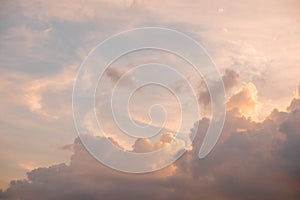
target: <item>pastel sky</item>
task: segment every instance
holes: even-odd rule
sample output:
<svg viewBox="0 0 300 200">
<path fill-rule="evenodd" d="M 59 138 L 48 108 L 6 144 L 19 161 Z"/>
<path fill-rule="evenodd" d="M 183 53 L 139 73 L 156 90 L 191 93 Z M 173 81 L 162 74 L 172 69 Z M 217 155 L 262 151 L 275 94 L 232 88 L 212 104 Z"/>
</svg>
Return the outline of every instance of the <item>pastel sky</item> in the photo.
<svg viewBox="0 0 300 200">
<path fill-rule="evenodd" d="M 0 4 L 0 85 L 1 91 L 0 106 L 1 110 L 0 119 L 1 126 L 0 137 L 0 199 L 114 199 L 221 199 L 300 199 L 300 53 L 300 0 L 244 0 L 240 1 L 220 0 L 159 1 L 155 0 L 62 0 L 33 0 L 29 1 L 13 0 L 2 0 Z M 168 115 L 163 131 L 163 135 L 152 140 L 144 139 L 133 140 L 126 136 L 113 124 L 107 110 L 108 104 L 104 100 L 120 77 L 135 66 L 151 62 L 158 62 L 163 59 L 165 64 L 171 65 L 185 76 L 198 91 L 201 118 L 195 119 L 194 115 L 190 114 L 188 122 L 184 124 L 184 130 L 198 133 L 191 149 L 173 164 L 152 174 L 135 175 L 118 172 L 100 164 L 84 149 L 77 136 L 73 120 L 72 105 L 72 94 L 73 86 L 79 66 L 90 51 L 99 43 L 112 35 L 125 30 L 142 27 L 165 27 L 183 32 L 204 46 L 220 72 L 224 83 L 227 97 L 226 122 L 220 139 L 211 154 L 203 160 L 198 160 L 197 154 L 209 122 L 210 108 L 210 98 L 201 76 L 194 76 L 194 71 L 180 59 L 165 52 L 146 51 L 133 53 L 113 64 L 100 82 L 105 85 L 104 89 L 99 87 L 96 92 L 96 110 L 109 137 L 124 149 L 137 152 L 150 152 L 175 141 L 172 134 L 180 125 L 178 103 L 172 95 L 154 87 L 146 87 L 136 95 L 131 109 L 134 120 L 142 125 L 151 121 L 142 108 L 149 108 L 154 101 L 164 104 Z M 124 83 L 124 89 L 149 76 L 174 80 L 163 73 L 145 74 L 137 72 L 128 75 Z M 179 78 L 171 87 L 185 96 L 187 90 Z M 159 125 L 161 115 L 156 115 L 152 125 Z M 200 129 L 192 130 L 197 119 Z M 118 107 L 122 107 L 122 98 L 120 94 Z M 94 129 L 87 118 L 86 126 Z M 191 108 L 186 106 L 185 111 Z"/>
</svg>

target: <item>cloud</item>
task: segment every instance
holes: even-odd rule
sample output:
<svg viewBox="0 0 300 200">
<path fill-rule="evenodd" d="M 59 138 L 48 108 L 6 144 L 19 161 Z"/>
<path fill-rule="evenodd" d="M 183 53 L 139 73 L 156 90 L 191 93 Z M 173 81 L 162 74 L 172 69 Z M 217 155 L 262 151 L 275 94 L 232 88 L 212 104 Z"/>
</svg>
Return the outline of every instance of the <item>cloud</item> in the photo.
<svg viewBox="0 0 300 200">
<path fill-rule="evenodd" d="M 116 84 L 120 79 L 122 80 L 121 85 L 133 85 L 136 81 L 136 77 L 133 76 L 135 75 L 128 73 L 130 74 L 127 74 L 124 72 L 116 68 L 110 68 L 112 67 L 108 68 L 105 71 L 106 76 L 109 78 L 112 84 Z"/>
<path fill-rule="evenodd" d="M 296 91 L 295 93 L 295 97 L 287 108 L 287 110 L 291 112 L 295 110 L 299 110 L 300 108 L 300 86 L 299 86 Z"/>
<path fill-rule="evenodd" d="M 297 98 L 293 99 L 291 103 L 288 107 L 287 110 L 290 111 L 299 110 L 300 108 L 300 99 L 295 99 Z"/>
<path fill-rule="evenodd" d="M 110 10 L 117 10 L 121 13 L 128 9 L 134 9 L 134 1 L 121 1 L 117 0 L 111 1 L 101 0 L 103 1 L 88 0 L 87 2 L 75 1 L 76 2 L 67 0 L 63 2 L 57 1 L 44 1 L 36 0 L 29 3 L 19 2 L 20 5 L 24 11 L 24 15 L 27 17 L 35 18 L 39 20 L 47 20 L 51 18 L 57 19 L 59 20 L 63 20 L 82 23 L 87 21 L 91 21 L 103 18 L 109 16 L 113 16 L 107 12 Z M 37 5 L 40 9 L 35 9 Z M 100 8 L 102 12 L 98 12 Z M 107 9 L 103 9 L 104 6 Z M 121 16 L 115 16 L 117 18 Z"/>
<path fill-rule="evenodd" d="M 71 119 L 65 117 L 65 113 L 70 114 L 70 109 L 65 109 L 65 104 L 70 104 L 69 96 L 64 93 L 67 89 L 60 85 L 63 79 L 70 80 L 70 77 L 64 77 L 59 75 L 62 71 L 57 69 L 63 67 L 62 63 L 68 62 L 75 57 L 73 47 L 85 46 L 87 51 L 97 43 L 113 33 L 133 27 L 155 25 L 174 28 L 186 32 L 192 32 L 193 36 L 206 46 L 219 67 L 231 67 L 240 72 L 241 79 L 255 84 L 259 89 L 260 97 L 271 98 L 278 106 L 287 106 L 281 100 L 289 95 L 290 91 L 299 80 L 299 67 L 294 63 L 299 63 L 299 26 L 297 20 L 299 16 L 299 4 L 293 1 L 263 1 L 246 1 L 242 4 L 228 2 L 202 1 L 189 3 L 177 1 L 131 1 L 81 1 L 34 1 L 26 2 L 18 1 L 4 1 L 1 10 L 1 28 L 4 32 L 1 36 L 1 54 L 2 66 L 8 70 L 25 71 L 33 76 L 22 75 L 13 77 L 1 72 L 1 85 L 3 98 L 1 100 L 2 121 L 1 145 L 4 151 L 10 152 L 7 157 L 17 159 L 47 160 L 53 163 L 60 156 L 49 153 L 49 146 L 56 147 L 65 135 L 71 135 L 73 125 Z M 135 185 L 124 189 L 120 192 L 131 192 L 135 197 L 147 195 L 151 198 L 151 192 L 164 189 L 165 197 L 188 197 L 197 196 L 212 197 L 212 187 L 196 184 L 191 177 L 187 178 L 173 176 L 172 183 L 159 179 L 148 184 L 151 189 L 140 190 L 134 193 Z M 225 140 L 231 136 L 233 131 L 243 134 L 256 130 L 261 130 L 262 125 L 245 118 L 239 114 L 239 107 L 236 102 L 232 109 L 228 112 L 228 116 L 233 116 L 226 122 L 232 126 L 226 126 Z M 269 122 L 264 122 L 265 127 L 269 123 L 275 125 L 270 130 L 277 132 L 278 125 L 285 120 L 290 113 L 296 113 L 299 107 L 299 100 L 295 98 L 290 105 L 287 112 L 274 111 L 270 117 Z M 75 194 L 78 198 L 97 198 L 94 190 L 87 186 L 85 191 L 74 185 L 78 192 L 74 191 L 64 194 L 58 188 L 54 188 L 50 196 L 65 199 Z M 19 192 L 23 189 L 25 198 L 34 199 L 39 194 L 29 194 L 29 189 L 43 188 L 47 183 L 38 184 L 35 180 L 31 182 L 21 181 L 13 185 L 20 185 Z M 221 192 L 227 195 L 237 195 L 234 190 L 242 191 L 241 184 L 236 182 L 215 195 L 222 198 Z M 214 177 L 210 172 L 207 176 L 202 174 L 203 182 L 231 183 L 235 181 L 229 179 L 220 181 Z M 280 127 L 281 132 L 276 137 L 285 139 L 289 125 Z M 275 179 L 286 183 L 285 165 L 282 165 L 283 171 Z M 114 190 L 100 188 L 101 194 L 109 196 Z M 98 187 L 91 183 L 91 178 L 76 177 L 82 179 L 93 188 Z M 50 77 L 49 73 L 58 73 L 57 77 L 44 78 L 35 76 L 36 74 Z M 48 169 L 64 175 L 63 167 Z M 24 153 L 31 154 L 41 153 L 40 156 L 25 158 Z M 75 175 L 73 170 L 65 184 L 71 187 L 70 179 Z M 20 109 L 20 103 L 31 109 L 31 113 L 27 113 L 27 109 Z M 63 120 L 54 120 L 57 124 L 47 121 L 53 116 Z M 197 193 L 200 188 L 208 192 L 207 196 Z M 215 13 L 219 7 L 223 10 L 222 14 Z M 291 185 L 289 190 L 292 194 L 296 189 Z M 65 169 L 77 168 L 72 164 Z M 240 160 L 244 159 L 246 153 L 242 153 Z M 8 192 L 0 192 L 1 195 L 7 196 Z M 276 194 L 282 190 L 270 191 Z M 109 177 L 106 186 L 111 184 Z M 73 45 L 70 53 L 69 43 Z M 280 151 L 289 150 L 287 146 Z M 290 135 L 290 141 L 296 141 Z M 88 161 L 89 170 L 92 164 Z M 50 139 L 55 141 L 49 145 Z M 114 180 L 120 179 L 118 174 Z M 259 194 L 250 190 L 251 194 Z M 91 40 L 90 35 L 96 36 Z M 142 182 L 136 181 L 137 186 Z M 266 178 L 266 185 L 270 179 Z M 25 90 L 22 84 L 26 83 Z M 249 191 L 247 186 L 244 192 Z M 48 172 L 46 167 L 43 172 Z M 237 177 L 232 174 L 232 179 Z M 131 176 L 126 180 L 132 180 Z M 63 187 L 53 181 L 59 187 Z M 261 132 L 269 131 L 265 129 Z M 254 166 L 246 161 L 250 166 Z M 177 166 L 177 170 L 182 169 Z M 191 189 L 187 190 L 188 185 Z"/>
<path fill-rule="evenodd" d="M 54 165 L 47 168 L 38 168 L 28 172 L 27 179 L 23 180 L 12 181 L 10 187 L 5 191 L 0 192 L 0 199 L 22 199 L 26 200 L 45 199 L 59 199 L 63 200 L 74 199 L 146 199 L 249 199 L 299 199 L 300 195 L 299 185 L 300 175 L 299 145 L 300 141 L 299 125 L 300 121 L 300 110 L 296 109 L 290 112 L 281 112 L 275 109 L 263 122 L 256 122 L 238 114 L 236 109 L 227 110 L 227 118 L 221 139 L 209 156 L 204 159 L 199 160 L 197 155 L 209 122 L 205 117 L 199 121 L 198 133 L 193 145 L 193 149 L 188 151 L 184 156 L 170 166 L 156 172 L 137 175 L 122 173 L 108 168 L 99 163 L 87 152 L 78 139 L 73 143 L 74 152 L 69 165 L 64 164 Z M 153 150 L 153 143 L 147 140 L 139 140 L 134 145 L 137 150 Z M 233 101 L 239 105 L 240 99 L 249 98 L 247 93 L 249 88 L 245 87 Z M 170 142 L 172 138 L 170 134 L 161 137 L 161 142 Z"/>
<path fill-rule="evenodd" d="M 72 65 L 64 68 L 60 73 L 50 77 L 37 78 L 32 80 L 27 80 L 24 84 L 23 90 L 22 92 L 24 96 L 23 98 L 24 102 L 32 112 L 33 112 L 47 118 L 57 119 L 67 114 L 71 115 L 68 104 L 66 106 L 66 102 L 67 95 L 71 94 L 72 85 L 74 81 L 74 77 L 76 70 L 76 65 Z M 55 103 L 53 106 L 53 101 Z"/>
<path fill-rule="evenodd" d="M 224 84 L 224 86 L 227 91 L 229 90 L 238 84 L 238 81 L 239 75 L 236 71 L 229 69 L 227 69 L 226 68 L 225 73 L 222 77 Z"/>
<path fill-rule="evenodd" d="M 149 139 L 145 138 L 140 138 L 139 140 L 138 138 L 133 146 L 133 151 L 138 153 L 142 153 L 149 152 L 153 151 L 153 145 Z"/>
<path fill-rule="evenodd" d="M 239 74 L 235 71 L 230 69 L 226 69 L 224 74 L 222 77 L 222 79 L 226 92 L 228 92 L 234 87 L 238 85 Z M 210 95 L 207 87 L 203 81 L 200 85 L 200 88 L 199 101 L 202 105 L 209 106 L 210 104 Z"/>
<path fill-rule="evenodd" d="M 249 83 L 247 84 L 241 88 L 242 89 L 231 97 L 230 98 L 227 104 L 227 107 L 229 110 L 234 109 L 238 109 L 240 113 L 241 114 L 246 117 L 251 117 L 251 118 L 257 120 L 259 102 L 257 100 L 257 90 L 254 84 L 253 83 Z"/>
<path fill-rule="evenodd" d="M 164 133 L 160 135 L 160 140 L 154 143 L 152 141 L 147 138 L 140 138 L 136 140 L 133 146 L 133 151 L 139 153 L 144 153 L 154 151 L 159 149 L 163 147 L 167 144 L 170 144 L 174 139 L 173 134 L 169 133 Z"/>
<path fill-rule="evenodd" d="M 0 135 L 1 145 L 1 158 L 0 183 L 1 187 L 8 187 L 10 179 L 20 178 L 25 177 L 26 171 L 37 166 L 49 166 L 50 164 L 67 161 L 71 152 L 63 151 L 57 147 L 71 142 L 73 137 L 73 130 L 71 116 L 71 101 L 70 97 L 72 86 L 74 68 L 71 66 L 61 71 L 61 74 L 45 77 L 29 75 L 28 74 L 11 70 L 0 70 L 0 86 L 3 98 L 0 99 L 0 107 L 2 114 L 0 118 L 2 130 Z"/>
</svg>

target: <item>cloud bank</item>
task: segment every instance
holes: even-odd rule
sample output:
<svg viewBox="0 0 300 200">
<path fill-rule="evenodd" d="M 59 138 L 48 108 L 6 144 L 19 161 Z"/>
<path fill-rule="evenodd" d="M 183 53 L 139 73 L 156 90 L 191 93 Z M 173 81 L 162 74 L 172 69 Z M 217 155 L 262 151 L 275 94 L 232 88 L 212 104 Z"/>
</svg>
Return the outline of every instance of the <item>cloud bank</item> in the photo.
<svg viewBox="0 0 300 200">
<path fill-rule="evenodd" d="M 262 122 L 256 122 L 242 115 L 239 101 L 231 101 L 236 105 L 228 108 L 225 126 L 220 140 L 210 155 L 200 161 L 197 156 L 198 151 L 209 123 L 207 118 L 200 119 L 197 137 L 193 144 L 193 149 L 189 151 L 172 165 L 157 172 L 137 175 L 122 173 L 108 168 L 102 165 L 89 155 L 78 139 L 73 142 L 73 154 L 69 165 L 63 163 L 45 168 L 35 169 L 27 173 L 27 179 L 12 181 L 8 190 L 0 192 L 0 199 L 21 199 L 25 200 L 48 199 L 72 200 L 91 199 L 223 199 L 300 199 L 300 134 L 299 130 L 300 118 L 300 99 L 294 98 L 286 112 L 281 112 L 275 109 Z M 149 141 L 140 141 L 135 144 L 135 148 L 153 148 Z M 243 89 L 230 99 L 235 99 L 243 96 Z M 169 143 L 172 138 L 167 135 L 160 140 Z"/>
<path fill-rule="evenodd" d="M 89 51 L 100 41 L 120 31 L 142 26 L 161 26 L 175 29 L 187 33 L 205 46 L 221 69 L 229 68 L 238 71 L 241 80 L 254 83 L 258 89 L 258 95 L 267 114 L 274 107 L 281 109 L 288 104 L 291 92 L 299 81 L 300 44 L 299 13 L 299 1 L 291 0 L 265 1 L 253 0 L 240 3 L 226 0 L 218 1 L 160 1 L 128 0 L 48 1 L 34 0 L 30 1 L 9 0 L 1 2 L 0 13 L 1 28 L 0 41 L 1 77 L 0 86 L 2 90 L 1 106 L 1 167 L 0 184 L 6 185 L 6 181 L 23 176 L 24 168 L 29 169 L 33 166 L 46 166 L 66 159 L 68 153 L 62 152 L 56 148 L 73 140 L 73 126 L 71 114 L 71 99 L 72 81 L 76 73 L 76 68 Z M 196 139 L 194 149 L 172 166 L 160 172 L 138 176 L 124 175 L 101 166 L 92 159 L 77 142 L 64 148 L 74 147 L 74 155 L 71 163 L 34 170 L 29 173 L 27 180 L 14 181 L 8 190 L 0 192 L 1 199 L 115 199 L 131 197 L 135 199 L 155 197 L 165 199 L 200 199 L 238 199 L 243 198 L 256 199 L 299 199 L 299 165 L 297 164 L 299 151 L 299 121 L 296 112 L 299 108 L 300 88 L 286 112 L 273 111 L 263 122 L 254 122 L 250 120 L 257 115 L 257 100 L 251 86 L 247 85 L 240 90 L 230 102 L 228 117 L 221 141 L 212 154 L 206 160 L 198 161 L 195 153 L 200 146 L 202 137 Z M 155 149 L 155 144 L 141 140 L 135 144 L 135 150 L 144 152 Z M 223 80 L 228 91 L 235 86 L 237 78 L 234 73 L 227 73 Z M 111 80 L 122 73 L 111 71 Z M 202 119 L 200 129 L 206 126 L 208 120 Z M 209 101 L 209 96 L 204 93 L 202 99 Z M 239 103 L 247 100 L 251 106 Z"/>
</svg>

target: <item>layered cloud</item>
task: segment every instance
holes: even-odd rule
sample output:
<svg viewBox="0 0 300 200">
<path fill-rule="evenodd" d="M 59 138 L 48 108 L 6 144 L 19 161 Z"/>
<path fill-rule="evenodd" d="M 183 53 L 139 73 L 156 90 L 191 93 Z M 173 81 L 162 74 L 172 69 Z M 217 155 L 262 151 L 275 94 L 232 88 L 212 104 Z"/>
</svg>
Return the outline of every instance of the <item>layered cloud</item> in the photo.
<svg viewBox="0 0 300 200">
<path fill-rule="evenodd" d="M 175 164 L 155 175 L 130 176 L 112 171 L 96 163 L 84 150 L 78 141 L 63 148 L 70 150 L 72 146 L 76 147 L 71 163 L 31 171 L 27 180 L 14 181 L 8 190 L 0 193 L 1 197 L 11 199 L 46 199 L 51 197 L 55 199 L 80 199 L 119 198 L 114 190 L 120 190 L 119 195 L 128 195 L 134 198 L 149 197 L 154 193 L 163 198 L 225 198 L 244 198 L 243 193 L 253 195 L 251 199 L 265 195 L 270 198 L 295 198 L 299 196 L 299 184 L 296 180 L 299 167 L 297 163 L 299 124 L 298 114 L 300 93 L 299 87 L 295 98 L 284 112 L 276 110 L 269 114 L 273 108 L 284 109 L 290 100 L 295 85 L 299 84 L 300 41 L 299 26 L 299 2 L 292 0 L 265 1 L 247 0 L 242 3 L 225 0 L 178 1 L 138 0 L 100 0 L 77 1 L 73 0 L 55 1 L 31 0 L 33 1 L 3 0 L 0 9 L 0 55 L 1 65 L 0 86 L 2 97 L 0 101 L 1 113 L 1 156 L 0 187 L 6 187 L 7 180 L 22 178 L 27 170 L 40 166 L 48 166 L 68 159 L 68 153 L 57 148 L 73 140 L 74 132 L 71 110 L 71 98 L 72 82 L 75 77 L 76 70 L 82 60 L 93 47 L 111 35 L 132 28 L 148 26 L 161 26 L 175 29 L 189 34 L 205 47 L 221 71 L 226 70 L 223 80 L 229 96 L 233 95 L 228 102 L 228 117 L 220 143 L 209 158 L 198 163 L 197 157 L 192 155 L 200 145 L 201 137 L 196 140 L 193 150 Z M 131 148 L 141 152 L 154 150 L 169 140 L 163 139 L 156 144 L 146 140 L 138 140 Z M 120 77 L 122 70 L 109 71 L 107 75 L 113 81 Z M 261 111 L 269 116 L 262 122 L 251 121 L 259 116 Z M 209 93 L 203 92 L 201 101 L 209 102 Z M 207 120 L 203 119 L 200 124 L 205 127 Z M 244 85 L 237 91 L 233 89 L 239 87 L 239 83 Z M 142 188 L 135 192 L 136 184 Z M 257 101 L 261 101 L 262 111 L 258 109 L 260 105 Z M 258 164 L 253 158 L 255 154 Z M 262 143 L 267 143 L 264 149 Z M 226 156 L 229 151 L 231 156 Z"/>
<path fill-rule="evenodd" d="M 73 145 L 73 154 L 69 165 L 65 164 L 54 165 L 47 168 L 39 168 L 28 172 L 27 179 L 23 180 L 12 181 L 10 187 L 5 191 L 0 192 L 1 199 L 22 199 L 26 200 L 43 199 L 59 199 L 63 200 L 74 199 L 175 199 L 299 199 L 300 195 L 300 158 L 299 153 L 300 135 L 299 131 L 300 117 L 300 106 L 291 106 L 300 100 L 295 97 L 287 112 L 281 112 L 275 109 L 261 122 L 256 122 L 242 115 L 240 101 L 247 99 L 244 94 L 246 89 L 242 88 L 241 92 L 237 94 L 236 98 L 242 96 L 239 101 L 231 100 L 233 108 L 227 111 L 227 118 L 221 139 L 209 156 L 204 159 L 199 160 L 197 155 L 210 120 L 204 118 L 199 121 L 198 133 L 192 148 L 182 157 L 170 166 L 154 173 L 136 175 L 123 173 L 113 170 L 99 163 L 85 150 L 78 138 Z M 140 152 L 151 151 L 158 145 L 145 140 L 139 140 L 134 145 L 134 149 Z M 161 143 L 167 143 L 172 141 L 172 136 L 167 134 L 161 137 Z"/>
</svg>

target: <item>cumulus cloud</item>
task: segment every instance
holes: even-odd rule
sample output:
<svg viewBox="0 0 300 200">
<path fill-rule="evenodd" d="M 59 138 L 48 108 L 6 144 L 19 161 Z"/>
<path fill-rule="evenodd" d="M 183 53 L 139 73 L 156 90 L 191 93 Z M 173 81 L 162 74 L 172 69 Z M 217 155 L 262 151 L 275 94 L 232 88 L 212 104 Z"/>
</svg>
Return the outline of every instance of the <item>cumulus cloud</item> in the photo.
<svg viewBox="0 0 300 200">
<path fill-rule="evenodd" d="M 296 91 L 296 93 L 295 97 L 292 101 L 291 103 L 287 108 L 288 111 L 293 111 L 299 109 L 300 109 L 300 86 L 299 86 Z"/>
<path fill-rule="evenodd" d="M 222 77 L 224 84 L 225 89 L 228 90 L 232 88 L 238 84 L 238 82 L 239 74 L 235 71 L 230 69 L 227 69 L 226 68 L 225 73 Z"/>
<path fill-rule="evenodd" d="M 299 109 L 300 109 L 300 99 L 293 99 L 291 103 L 287 109 L 287 110 L 292 111 Z"/>
<path fill-rule="evenodd" d="M 230 69 L 226 69 L 223 76 L 222 75 L 222 80 L 224 85 L 224 89 L 228 92 L 234 87 L 238 85 L 239 74 L 235 71 Z M 210 94 L 204 82 L 203 81 L 200 85 L 200 89 L 199 100 L 200 103 L 207 106 L 210 105 Z"/>
<path fill-rule="evenodd" d="M 286 112 L 275 110 L 261 122 L 257 122 L 238 114 L 238 109 L 229 109 L 227 113 L 227 118 L 221 139 L 209 156 L 204 159 L 199 160 L 197 155 L 209 122 L 207 118 L 200 119 L 199 126 L 198 133 L 193 145 L 193 149 L 188 151 L 184 156 L 170 166 L 156 172 L 137 175 L 122 173 L 108 168 L 99 163 L 90 156 L 77 138 L 73 145 L 74 152 L 69 165 L 64 164 L 54 165 L 47 168 L 39 168 L 28 172 L 27 179 L 12 181 L 9 188 L 5 191 L 0 192 L 0 199 L 22 199 L 26 200 L 43 199 L 59 199 L 63 200 L 72 199 L 154 199 L 277 199 L 299 199 L 300 195 L 299 185 L 300 175 L 300 165 L 299 154 L 300 134 L 299 130 L 300 118 L 300 109 Z M 152 150 L 154 144 L 145 140 L 139 140 L 134 144 L 136 149 L 143 150 Z M 161 137 L 160 142 L 168 142 L 172 141 L 171 135 L 166 134 Z M 240 96 L 245 97 L 242 90 Z"/>
<path fill-rule="evenodd" d="M 89 42 L 93 45 L 112 33 L 141 25 L 160 25 L 186 31 L 187 25 L 196 37 L 211 41 L 200 41 L 207 44 L 208 52 L 215 52 L 213 57 L 220 66 L 230 66 L 239 69 L 246 80 L 266 78 L 264 87 L 260 87 L 260 92 L 270 98 L 281 100 L 279 96 L 286 97 L 288 92 L 298 80 L 299 68 L 295 63 L 299 63 L 299 39 L 297 19 L 299 13 L 295 2 L 280 1 L 276 3 L 268 1 L 263 2 L 250 1 L 240 4 L 200 1 L 198 5 L 174 1 L 170 2 L 152 1 L 135 9 L 142 1 L 129 1 L 125 0 L 107 1 L 47 1 L 34 0 L 29 2 L 15 1 L 6 1 L 1 3 L 14 7 L 3 6 L 1 10 L 4 31 L 10 37 L 14 32 L 19 37 L 2 38 L 2 65 L 8 69 L 17 66 L 15 70 L 36 71 L 46 71 L 62 67 L 60 58 L 65 59 L 73 54 L 65 50 L 66 41 L 74 41 L 73 46 Z M 240 113 L 256 110 L 245 108 L 238 102 L 239 97 L 253 103 L 255 99 L 249 89 L 242 88 L 231 101 L 232 109 L 228 110 L 226 125 L 219 145 L 207 159 L 199 161 L 196 155 L 197 148 L 201 143 L 201 137 L 196 139 L 194 149 L 173 165 L 157 173 L 135 176 L 116 172 L 100 165 L 87 153 L 77 139 L 74 144 L 74 154 L 69 165 L 63 164 L 34 170 L 29 173 L 27 180 L 13 181 L 7 191 L 0 191 L 0 199 L 114 199 L 127 198 L 138 199 L 157 196 L 166 199 L 299 199 L 299 167 L 297 158 L 299 140 L 297 126 L 299 122 L 299 99 L 295 98 L 288 108 L 288 113 L 275 110 L 261 123 L 254 122 Z M 62 80 L 70 80 L 66 84 L 70 86 L 72 75 L 66 78 L 61 75 L 53 81 L 47 79 L 32 80 L 37 78 L 30 75 L 26 91 L 21 87 L 17 78 L 11 82 L 2 77 L 0 87 L 3 88 L 2 109 L 3 134 L 9 135 L 10 140 L 1 139 L 3 148 L 17 146 L 19 150 L 15 152 L 15 159 L 19 159 L 34 146 L 31 142 L 37 140 L 40 131 L 50 136 L 38 141 L 39 145 L 54 137 L 50 132 L 68 133 L 64 128 L 70 126 L 58 124 L 54 127 L 46 121 L 41 122 L 40 118 L 48 118 L 52 116 L 65 116 L 67 109 L 60 104 L 69 96 L 61 96 L 68 88 L 61 85 Z M 18 110 L 19 100 L 31 109 L 33 113 L 38 114 L 38 121 L 30 115 L 24 115 L 24 110 Z M 202 137 L 208 123 L 208 119 L 202 119 L 199 132 Z M 48 144 L 42 149 L 35 149 L 31 152 L 42 152 L 38 159 L 43 159 L 45 149 L 50 149 Z M 66 36 L 62 39 L 53 41 L 51 36 L 61 32 Z M 27 24 L 9 32 L 5 31 L 6 27 Z M 209 94 L 204 92 L 202 97 L 209 104 Z M 222 14 L 217 17 L 212 16 L 219 7 Z M 23 131 L 34 124 L 39 128 Z M 224 78 L 225 87 L 229 88 L 234 84 L 226 83 Z M 11 128 L 3 127 L 7 124 L 15 124 Z M 44 28 L 36 32 L 35 28 L 40 26 Z M 28 137 L 29 133 L 35 133 L 34 137 Z M 22 122 L 16 122 L 16 118 L 21 118 Z M 281 52 L 283 45 L 286 53 Z M 17 135 L 20 139 L 16 146 Z M 28 95 L 24 99 L 23 91 Z M 92 40 L 90 35 L 96 35 Z M 62 139 L 59 133 L 57 138 Z"/>
<path fill-rule="evenodd" d="M 252 119 L 257 119 L 258 109 L 259 104 L 257 100 L 257 90 L 254 84 L 253 83 L 249 83 L 247 84 L 241 88 L 241 90 L 232 96 L 229 100 L 227 104 L 227 106 L 229 110 L 234 109 L 238 109 L 239 113 L 247 117 L 252 117 Z"/>
<path fill-rule="evenodd" d="M 133 146 L 133 151 L 138 153 L 142 153 L 149 152 L 157 150 L 161 148 L 167 144 L 171 143 L 174 140 L 173 135 L 172 133 L 164 133 L 160 136 L 160 140 L 156 142 L 152 143 L 150 139 L 146 138 L 140 138 L 136 140 Z"/>
</svg>

